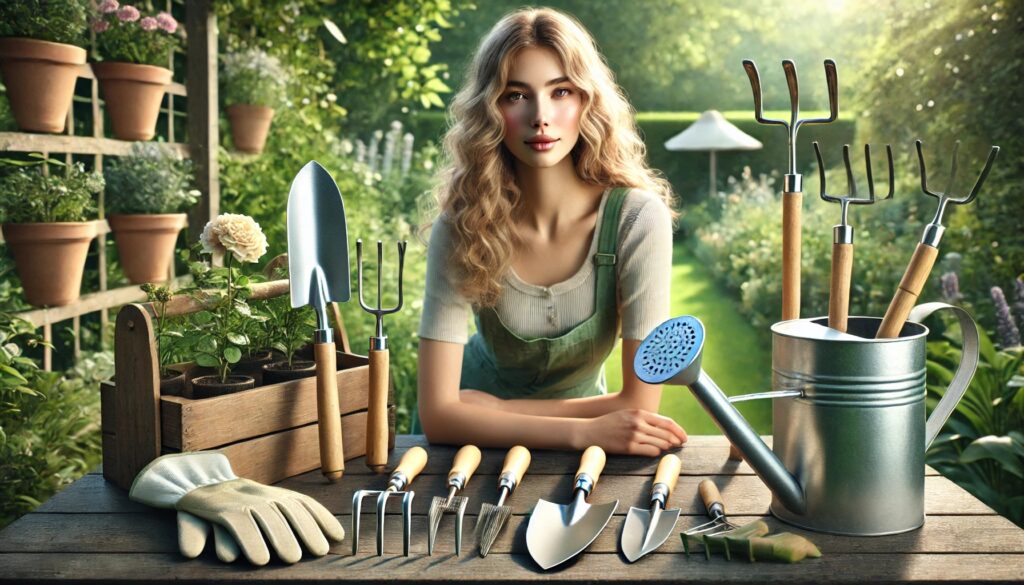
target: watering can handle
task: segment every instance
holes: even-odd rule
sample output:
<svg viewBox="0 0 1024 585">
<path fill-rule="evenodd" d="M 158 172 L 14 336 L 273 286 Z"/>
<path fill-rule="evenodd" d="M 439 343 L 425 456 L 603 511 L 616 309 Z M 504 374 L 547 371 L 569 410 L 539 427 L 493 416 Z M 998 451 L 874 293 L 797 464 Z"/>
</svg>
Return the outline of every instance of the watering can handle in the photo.
<svg viewBox="0 0 1024 585">
<path fill-rule="evenodd" d="M 927 421 L 925 443 L 926 449 L 930 446 L 966 391 L 978 365 L 980 341 L 976 324 L 970 315 L 962 308 L 939 302 L 920 304 L 913 308 L 907 320 L 919 323 L 937 311 L 949 308 L 957 316 L 962 334 L 962 351 L 960 363 L 948 387 Z"/>
</svg>

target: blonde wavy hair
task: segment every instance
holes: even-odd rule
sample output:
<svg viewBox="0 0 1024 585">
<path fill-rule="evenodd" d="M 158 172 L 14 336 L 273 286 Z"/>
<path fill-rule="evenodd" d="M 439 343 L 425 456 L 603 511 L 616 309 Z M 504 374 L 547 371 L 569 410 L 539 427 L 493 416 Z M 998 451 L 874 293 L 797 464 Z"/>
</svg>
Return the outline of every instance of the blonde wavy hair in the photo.
<svg viewBox="0 0 1024 585">
<path fill-rule="evenodd" d="M 459 279 L 459 292 L 477 307 L 495 306 L 502 290 L 502 281 L 521 242 L 514 229 L 514 213 L 523 197 L 514 175 L 514 157 L 502 143 L 505 129 L 498 101 L 505 88 L 512 62 L 519 51 L 530 46 L 551 48 L 559 57 L 567 77 L 581 93 L 580 137 L 571 154 L 578 176 L 587 183 L 608 187 L 642 188 L 661 197 L 670 210 L 674 208 L 670 184 L 645 164 L 646 149 L 635 124 L 635 114 L 589 33 L 573 17 L 552 9 L 525 8 L 504 16 L 483 39 L 468 69 L 464 84 L 451 103 L 443 149 L 447 159 L 435 192 L 438 213 L 450 223 L 453 249 L 450 256 Z"/>
</svg>

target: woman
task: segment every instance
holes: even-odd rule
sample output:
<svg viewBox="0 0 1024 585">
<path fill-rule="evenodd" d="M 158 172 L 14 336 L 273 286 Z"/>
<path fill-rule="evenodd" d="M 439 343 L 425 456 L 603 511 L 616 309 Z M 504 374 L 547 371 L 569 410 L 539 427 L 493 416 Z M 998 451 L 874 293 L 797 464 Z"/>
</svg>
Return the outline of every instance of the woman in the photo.
<svg viewBox="0 0 1024 585">
<path fill-rule="evenodd" d="M 428 249 L 427 282 L 420 330 L 418 397 L 421 427 L 431 442 L 499 447 L 520 444 L 535 448 L 578 449 L 597 444 L 609 452 L 655 456 L 686 441 L 685 431 L 671 419 L 657 414 L 662 387 L 644 384 L 633 374 L 632 361 L 641 340 L 668 316 L 673 212 L 669 185 L 648 169 L 630 108 L 589 34 L 573 18 L 551 9 L 525 9 L 505 16 L 484 38 L 470 66 L 465 84 L 453 101 L 445 147 L 450 159 L 437 192 L 441 215 L 434 223 Z M 606 394 L 602 364 L 614 347 L 621 323 L 623 378 L 621 393 Z M 467 340 L 469 312 L 475 315 L 477 333 Z"/>
</svg>

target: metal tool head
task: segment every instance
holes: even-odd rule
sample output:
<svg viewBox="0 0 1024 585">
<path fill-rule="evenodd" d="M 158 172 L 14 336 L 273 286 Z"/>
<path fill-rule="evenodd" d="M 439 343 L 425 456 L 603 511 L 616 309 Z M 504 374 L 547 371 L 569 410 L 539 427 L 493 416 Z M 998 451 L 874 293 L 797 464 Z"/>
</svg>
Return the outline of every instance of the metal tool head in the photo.
<svg viewBox="0 0 1024 585">
<path fill-rule="evenodd" d="M 399 257 L 398 276 L 398 300 L 396 306 L 389 308 L 382 307 L 382 285 L 383 241 L 377 240 L 377 292 L 375 308 L 366 303 L 364 299 L 362 249 L 362 240 L 357 238 L 357 274 L 359 299 L 362 309 L 376 317 L 376 337 L 384 337 L 382 316 L 395 313 L 402 308 L 404 299 L 403 290 L 404 257 L 407 245 L 407 241 L 399 241 L 397 245 Z"/>
<path fill-rule="evenodd" d="M 647 384 L 669 384 L 687 386 L 696 381 L 701 371 L 701 360 L 704 338 L 704 327 L 700 320 L 692 316 L 681 316 L 662 323 L 645 338 L 636 352 L 633 365 L 636 375 Z"/>
<path fill-rule="evenodd" d="M 839 203 L 841 207 L 841 217 L 840 226 L 848 226 L 848 205 L 872 205 L 876 200 L 876 192 L 871 161 L 871 151 L 869 143 L 864 146 L 868 193 L 867 197 L 862 197 L 858 195 L 857 185 L 854 179 L 848 144 L 843 144 L 843 158 L 847 179 L 847 193 L 842 195 L 828 194 L 825 167 L 818 142 L 814 141 L 813 146 L 818 165 L 820 181 L 820 196 L 824 201 Z M 888 193 L 880 199 L 891 199 L 894 194 L 894 165 L 891 145 L 886 144 L 888 167 Z M 836 243 L 852 243 L 852 231 L 848 241 Z"/>
<path fill-rule="evenodd" d="M 933 223 L 939 226 L 946 206 L 950 203 L 962 205 L 972 202 L 977 196 L 989 173 L 993 163 L 1000 150 L 999 146 L 992 146 L 984 167 L 978 179 L 967 196 L 957 197 L 951 195 L 958 171 L 958 158 L 959 140 L 954 143 L 951 159 L 951 168 L 946 190 L 942 193 L 930 190 L 927 183 L 927 173 L 921 140 L 916 140 L 915 143 L 919 161 L 922 189 L 925 194 L 939 199 L 939 206 Z"/>
<path fill-rule="evenodd" d="M 751 60 L 744 60 L 743 65 L 751 84 L 754 102 L 756 120 L 761 124 L 780 125 L 787 129 L 789 149 L 789 164 L 787 173 L 793 175 L 797 174 L 795 146 L 797 134 L 800 127 L 805 124 L 820 124 L 834 122 L 838 116 L 838 89 L 836 63 L 831 59 L 825 59 L 824 64 L 829 101 L 830 116 L 823 118 L 799 119 L 799 95 L 798 78 L 795 65 L 791 60 L 784 60 L 782 64 L 790 97 L 791 111 L 791 117 L 789 123 L 783 120 L 766 118 L 764 114 L 762 88 L 758 70 L 755 63 Z"/>
<path fill-rule="evenodd" d="M 468 504 L 468 498 L 464 496 L 454 496 L 450 498 L 442 497 L 434 497 L 428 512 L 429 531 L 428 536 L 428 555 L 432 555 L 437 532 L 442 516 L 446 513 L 455 513 L 455 526 L 456 555 L 460 555 L 461 551 L 463 520 L 465 511 Z"/>
<path fill-rule="evenodd" d="M 365 497 L 376 497 L 377 526 L 376 539 L 376 551 L 378 556 L 383 555 L 384 543 L 384 528 L 385 510 L 388 499 L 393 496 L 402 497 L 403 535 L 403 556 L 409 556 L 411 537 L 412 504 L 415 493 L 411 491 L 379 490 L 358 490 L 353 494 L 351 534 L 353 556 L 357 553 L 358 547 L 362 501 Z"/>
<path fill-rule="evenodd" d="M 501 530 L 511 515 L 512 510 L 511 506 L 504 505 L 498 506 L 488 503 L 483 503 L 478 517 L 477 530 L 479 534 L 480 552 L 480 557 L 486 557 Z"/>
<path fill-rule="evenodd" d="M 618 501 L 591 506 L 585 499 L 587 493 L 578 488 L 573 502 L 566 505 L 560 505 L 540 499 L 531 515 L 526 535 L 528 551 L 537 563 L 545 570 L 558 565 L 570 559 L 590 545 L 600 534 L 612 517 L 617 507 Z"/>
<path fill-rule="evenodd" d="M 312 305 L 317 311 L 321 329 L 326 327 L 326 305 L 330 302 L 347 302 L 350 298 L 350 286 L 347 232 L 343 199 L 335 182 L 329 173 L 316 161 L 310 161 L 301 169 L 292 182 L 287 205 L 287 228 L 290 292 L 292 308 Z"/>
<path fill-rule="evenodd" d="M 653 511 L 635 507 L 631 507 L 625 521 L 621 540 L 623 552 L 629 562 L 633 562 L 661 546 L 673 532 L 680 513 L 679 509 L 664 510 L 659 506 Z"/>
</svg>

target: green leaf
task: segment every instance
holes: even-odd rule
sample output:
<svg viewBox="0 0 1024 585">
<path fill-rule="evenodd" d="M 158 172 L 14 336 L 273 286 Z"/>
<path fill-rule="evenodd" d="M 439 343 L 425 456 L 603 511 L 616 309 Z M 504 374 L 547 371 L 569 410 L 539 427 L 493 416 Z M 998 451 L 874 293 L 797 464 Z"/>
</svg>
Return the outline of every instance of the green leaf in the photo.
<svg viewBox="0 0 1024 585">
<path fill-rule="evenodd" d="M 194 314 L 192 318 L 194 322 L 198 324 L 203 325 L 207 324 L 213 321 L 214 317 L 212 313 L 208 311 L 201 311 Z"/>
<path fill-rule="evenodd" d="M 998 462 L 1004 470 L 1024 480 L 1024 447 L 1019 443 L 1015 444 L 1011 436 L 999 436 L 990 435 L 980 438 L 971 443 L 964 451 L 961 456 L 961 462 L 969 463 L 985 459 L 992 459 Z"/>
<path fill-rule="evenodd" d="M 231 364 L 237 363 L 241 358 L 241 351 L 236 347 L 228 347 L 224 349 L 223 355 L 226 361 Z"/>
<path fill-rule="evenodd" d="M 239 333 L 229 333 L 227 336 L 227 340 L 233 344 L 241 346 L 245 346 L 249 345 L 250 341 L 246 335 Z"/>
<path fill-rule="evenodd" d="M 425 85 L 425 89 L 433 91 L 439 93 L 446 93 L 452 90 L 444 82 L 437 78 L 433 78 L 428 81 Z"/>
<path fill-rule="evenodd" d="M 324 17 L 323 23 L 328 32 L 341 44 L 347 44 L 348 41 L 338 26 L 330 20 Z"/>
<path fill-rule="evenodd" d="M 213 355 L 205 353 L 197 353 L 195 359 L 197 365 L 205 367 L 217 367 L 220 363 L 218 359 Z"/>
<path fill-rule="evenodd" d="M 413 50 L 411 56 L 412 60 L 416 63 L 426 63 L 429 61 L 431 54 L 430 50 L 426 47 L 420 46 Z"/>
</svg>

